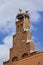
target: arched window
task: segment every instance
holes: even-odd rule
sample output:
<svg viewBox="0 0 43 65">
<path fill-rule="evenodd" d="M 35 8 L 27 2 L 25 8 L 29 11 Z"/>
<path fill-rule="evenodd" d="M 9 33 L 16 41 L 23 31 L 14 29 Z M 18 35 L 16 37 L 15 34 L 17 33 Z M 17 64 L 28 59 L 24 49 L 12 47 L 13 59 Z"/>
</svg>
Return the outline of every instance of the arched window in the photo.
<svg viewBox="0 0 43 65">
<path fill-rule="evenodd" d="M 22 56 L 22 58 L 24 58 L 28 57 L 28 54 L 26 53 L 25 52 Z"/>
<path fill-rule="evenodd" d="M 16 57 L 13 57 L 12 62 L 18 61 L 18 57 L 14 56 Z"/>
</svg>

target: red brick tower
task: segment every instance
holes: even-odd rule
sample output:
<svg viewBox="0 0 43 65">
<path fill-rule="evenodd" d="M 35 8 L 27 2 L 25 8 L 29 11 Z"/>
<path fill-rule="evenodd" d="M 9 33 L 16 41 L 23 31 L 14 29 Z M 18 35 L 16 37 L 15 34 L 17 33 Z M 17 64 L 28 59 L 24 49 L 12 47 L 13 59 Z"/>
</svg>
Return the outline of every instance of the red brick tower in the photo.
<svg viewBox="0 0 43 65">
<path fill-rule="evenodd" d="M 13 47 L 14 48 L 10 49 L 10 57 L 9 61 L 5 62 L 4 65 L 12 65 L 12 63 L 20 60 L 21 59 L 25 58 L 29 56 L 30 51 L 33 51 L 34 50 L 34 46 L 33 42 L 31 38 L 30 25 L 29 15 L 27 11 L 25 13 L 21 13 L 17 14 L 16 19 L 17 17 L 18 21 L 16 21 L 16 33 L 13 37 Z"/>
</svg>

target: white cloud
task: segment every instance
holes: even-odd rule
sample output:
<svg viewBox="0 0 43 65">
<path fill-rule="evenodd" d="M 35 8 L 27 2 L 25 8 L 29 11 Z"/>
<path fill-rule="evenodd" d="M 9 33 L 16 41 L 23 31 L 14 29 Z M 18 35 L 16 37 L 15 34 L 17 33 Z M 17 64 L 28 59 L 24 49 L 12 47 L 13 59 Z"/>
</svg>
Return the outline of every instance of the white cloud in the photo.
<svg viewBox="0 0 43 65">
<path fill-rule="evenodd" d="M 39 19 L 40 19 L 40 15 L 37 11 L 33 10 L 31 11 L 30 12 L 30 20 L 32 23 L 36 23 L 40 22 Z"/>
<path fill-rule="evenodd" d="M 9 49 L 4 45 L 0 45 L 0 61 L 5 61 L 6 59 L 6 62 L 8 58 L 9 60 Z"/>
<path fill-rule="evenodd" d="M 4 62 L 8 60 L 9 58 L 10 53 L 9 55 L 10 51 L 10 48 L 14 47 L 13 46 L 13 40 L 12 35 L 9 35 L 7 36 L 3 39 L 4 45 L 0 45 L 0 65 L 3 65 L 2 61 L 3 62 Z"/>
<path fill-rule="evenodd" d="M 40 11 L 43 11 L 43 0 L 33 0 L 33 3 L 35 7 L 33 7 Z"/>
<path fill-rule="evenodd" d="M 0 61 L 0 65 L 3 65 L 3 63 L 4 62 Z"/>
<path fill-rule="evenodd" d="M 1 25 L 0 23 L 0 32 L 4 33 L 5 35 L 5 33 L 10 34 L 15 33 L 16 29 L 15 31 L 15 25 L 14 21 L 9 20 L 3 23 L 6 23 Z"/>
<path fill-rule="evenodd" d="M 13 36 L 9 35 L 5 37 L 3 41 L 5 45 L 5 47 L 6 45 L 8 49 L 9 49 L 13 47 Z"/>
<path fill-rule="evenodd" d="M 1 4 L 0 4 L 0 31 L 2 31 L 3 32 L 3 29 L 5 32 L 9 32 L 8 30 L 9 30 L 9 25 L 6 24 L 10 24 L 8 22 L 9 20 L 12 21 L 12 23 L 10 22 L 11 25 L 10 26 L 11 27 L 11 31 L 13 29 L 12 27 L 14 27 L 13 23 L 14 24 L 15 21 L 15 17 L 17 13 L 20 6 L 21 8 L 23 8 L 23 10 L 26 10 L 27 8 L 31 10 L 31 12 L 30 12 L 31 22 L 34 22 L 35 23 L 35 22 L 38 22 L 39 18 L 40 18 L 40 16 L 37 11 L 39 10 L 39 11 L 41 10 L 42 11 L 42 9 L 40 9 L 41 7 L 40 6 L 42 6 L 42 4 L 40 4 L 40 1 L 34 1 L 34 0 L 31 1 L 31 0 L 30 1 L 28 0 L 26 1 L 26 0 L 18 0 L 16 1 L 16 0 L 0 0 L 0 2 Z M 35 3 L 35 2 L 39 2 L 39 4 Z M 39 5 L 39 7 L 37 5 Z M 42 3 L 42 0 L 41 3 Z M 39 4 L 40 4 L 40 5 Z M 36 7 L 37 6 L 37 7 Z M 38 7 L 38 8 L 37 8 Z M 39 7 L 40 7 L 40 8 Z M 36 9 L 35 9 L 36 8 Z M 39 9 L 40 9 L 40 10 Z M 33 11 L 32 11 L 33 10 Z M 13 26 L 12 25 L 13 25 Z"/>
<path fill-rule="evenodd" d="M 31 10 L 35 9 L 33 10 L 43 11 L 43 0 L 25 0 L 28 5 L 29 9 Z"/>
</svg>

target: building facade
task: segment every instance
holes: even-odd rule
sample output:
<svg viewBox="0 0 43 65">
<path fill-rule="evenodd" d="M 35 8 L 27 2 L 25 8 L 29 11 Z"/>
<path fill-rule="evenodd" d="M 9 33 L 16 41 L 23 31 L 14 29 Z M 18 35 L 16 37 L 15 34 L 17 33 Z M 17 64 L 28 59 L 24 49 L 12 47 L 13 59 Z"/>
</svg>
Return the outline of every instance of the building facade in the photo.
<svg viewBox="0 0 43 65">
<path fill-rule="evenodd" d="M 35 51 L 34 48 L 34 44 L 31 37 L 30 24 L 31 26 L 30 21 L 30 20 L 28 12 L 26 11 L 25 13 L 21 13 L 21 11 L 18 15 L 17 13 L 16 19 L 17 17 L 16 26 L 16 33 L 17 34 L 13 35 L 13 48 L 10 49 L 10 57 L 8 61 L 4 62 L 4 65 L 43 65 L 43 52 Z"/>
</svg>

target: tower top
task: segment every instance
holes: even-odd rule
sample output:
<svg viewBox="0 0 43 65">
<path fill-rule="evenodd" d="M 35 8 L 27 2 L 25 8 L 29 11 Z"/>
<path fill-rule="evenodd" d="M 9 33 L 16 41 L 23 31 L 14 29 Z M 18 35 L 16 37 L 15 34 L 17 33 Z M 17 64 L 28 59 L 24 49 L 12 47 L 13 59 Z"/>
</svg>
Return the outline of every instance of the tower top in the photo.
<svg viewBox="0 0 43 65">
<path fill-rule="evenodd" d="M 29 17 L 28 10 L 24 12 L 21 11 L 23 10 L 19 8 L 20 13 L 17 14 L 16 18 L 20 20 L 24 18 L 24 17 L 29 19 Z"/>
<path fill-rule="evenodd" d="M 21 32 L 26 31 L 30 30 L 30 23 L 28 11 L 27 9 L 24 13 L 21 8 L 20 10 L 19 8 L 19 12 L 16 17 L 17 21 L 16 22 L 16 31 L 18 32 L 19 31 L 23 31 Z"/>
</svg>

